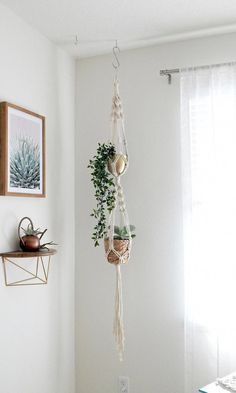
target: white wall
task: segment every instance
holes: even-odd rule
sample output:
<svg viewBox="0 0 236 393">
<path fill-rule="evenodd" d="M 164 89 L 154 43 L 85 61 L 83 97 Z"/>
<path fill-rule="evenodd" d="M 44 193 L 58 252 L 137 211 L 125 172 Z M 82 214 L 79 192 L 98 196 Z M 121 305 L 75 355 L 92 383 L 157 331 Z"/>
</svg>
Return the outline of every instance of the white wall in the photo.
<svg viewBox="0 0 236 393">
<path fill-rule="evenodd" d="M 111 66 L 112 56 L 104 56 L 82 60 L 77 62 L 77 82 L 76 201 L 76 280 L 77 286 L 76 301 L 77 365 L 77 393 L 115 393 L 117 389 L 117 376 L 126 375 L 130 377 L 131 393 L 182 393 L 184 382 L 184 332 L 183 328 L 184 310 L 182 245 L 181 228 L 182 224 L 180 162 L 179 101 L 179 76 L 173 77 L 173 84 L 169 86 L 166 79 L 159 76 L 159 69 L 225 62 L 235 60 L 235 50 L 236 34 L 227 35 L 163 45 L 121 53 L 120 88 L 126 116 L 126 130 L 129 144 L 130 160 L 130 167 L 123 179 L 127 197 L 130 219 L 137 228 L 137 236 L 134 242 L 131 261 L 128 266 L 122 268 L 124 283 L 124 312 L 126 336 L 126 351 L 124 364 L 120 364 L 116 355 L 111 331 L 112 327 L 115 275 L 114 268 L 104 261 L 102 247 L 94 249 L 90 236 L 94 222 L 88 215 L 94 204 L 93 191 L 86 166 L 90 157 L 95 153 L 97 142 L 107 140 L 112 91 L 113 71 Z"/>
<path fill-rule="evenodd" d="M 25 215 L 30 216 L 37 226 L 48 228 L 47 239 L 59 242 L 58 255 L 54 257 L 48 286 L 10 288 L 3 285 L 3 275 L 0 271 L 0 393 L 72 393 L 74 389 L 74 152 L 74 62 L 63 51 L 59 50 L 45 38 L 4 7 L 0 5 L 0 99 L 19 105 L 46 116 L 46 151 L 47 199 L 10 197 L 0 197 L 0 252 L 7 251 L 16 247 L 17 226 L 20 219 Z"/>
</svg>

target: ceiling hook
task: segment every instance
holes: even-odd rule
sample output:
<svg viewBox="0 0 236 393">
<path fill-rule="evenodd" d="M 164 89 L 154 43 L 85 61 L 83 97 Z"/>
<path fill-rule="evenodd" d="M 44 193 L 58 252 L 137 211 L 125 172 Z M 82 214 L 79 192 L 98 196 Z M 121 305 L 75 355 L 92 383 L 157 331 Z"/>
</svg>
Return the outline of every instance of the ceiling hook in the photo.
<svg viewBox="0 0 236 393">
<path fill-rule="evenodd" d="M 119 52 L 120 54 L 120 50 L 118 46 L 117 40 L 116 39 L 115 45 L 112 50 L 113 52 L 114 59 L 112 63 L 113 68 L 116 70 L 120 67 L 120 63 L 118 57 Z"/>
</svg>

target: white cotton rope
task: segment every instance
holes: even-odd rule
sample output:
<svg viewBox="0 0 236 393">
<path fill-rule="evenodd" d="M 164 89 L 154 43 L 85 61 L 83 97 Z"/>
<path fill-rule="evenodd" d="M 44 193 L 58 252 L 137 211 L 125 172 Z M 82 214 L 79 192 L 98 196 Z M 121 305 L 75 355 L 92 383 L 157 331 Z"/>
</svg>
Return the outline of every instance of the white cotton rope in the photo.
<svg viewBox="0 0 236 393">
<path fill-rule="evenodd" d="M 112 110 L 111 114 L 112 130 L 112 142 L 115 146 L 116 150 L 116 157 L 110 162 L 111 172 L 115 178 L 115 188 L 116 196 L 114 209 L 109 213 L 107 231 L 108 246 L 105 247 L 107 260 L 109 262 L 109 255 L 115 256 L 116 279 L 115 300 L 114 320 L 113 325 L 113 333 L 120 361 L 123 361 L 124 357 L 124 346 L 125 340 L 124 333 L 123 310 L 122 287 L 121 265 L 128 262 L 130 255 L 132 240 L 130 229 L 128 213 L 127 211 L 123 189 L 120 182 L 120 177 L 126 170 L 128 166 L 128 158 L 127 143 L 124 128 L 124 117 L 122 103 L 119 94 L 118 80 L 115 77 L 114 86 L 114 95 L 112 101 Z M 117 219 L 117 215 L 120 219 L 117 224 L 122 227 L 126 228 L 127 236 L 124 241 L 126 246 L 124 250 L 120 249 L 116 247 L 116 242 L 123 239 L 117 240 L 114 236 L 115 223 Z M 125 167 L 121 174 L 117 168 L 117 163 L 121 156 L 125 162 Z"/>
<path fill-rule="evenodd" d="M 119 84 L 117 78 L 114 83 L 114 95 L 112 99 L 112 107 L 111 118 L 113 122 L 115 122 L 119 119 L 123 119 L 123 111 L 121 99 L 119 95 Z"/>
<path fill-rule="evenodd" d="M 123 310 L 122 289 L 122 278 L 121 273 L 120 264 L 116 264 L 116 283 L 115 304 L 115 314 L 114 319 L 113 332 L 115 339 L 119 356 L 120 361 L 123 361 L 124 355 L 124 343 L 125 339 L 124 335 L 123 316 Z"/>
</svg>

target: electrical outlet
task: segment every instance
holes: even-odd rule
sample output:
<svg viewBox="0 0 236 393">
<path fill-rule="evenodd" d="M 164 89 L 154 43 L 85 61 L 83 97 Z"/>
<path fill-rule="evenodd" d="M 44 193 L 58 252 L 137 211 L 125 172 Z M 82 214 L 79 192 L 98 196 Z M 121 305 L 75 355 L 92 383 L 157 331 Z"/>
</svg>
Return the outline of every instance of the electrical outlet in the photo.
<svg viewBox="0 0 236 393">
<path fill-rule="evenodd" d="M 118 381 L 118 393 L 129 393 L 129 378 L 125 376 L 119 376 Z"/>
</svg>

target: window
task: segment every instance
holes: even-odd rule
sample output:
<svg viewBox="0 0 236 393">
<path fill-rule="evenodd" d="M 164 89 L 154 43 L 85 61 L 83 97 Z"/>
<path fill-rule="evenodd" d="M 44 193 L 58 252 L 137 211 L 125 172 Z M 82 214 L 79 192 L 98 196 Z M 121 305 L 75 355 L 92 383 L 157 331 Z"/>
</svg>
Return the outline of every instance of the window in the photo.
<svg viewBox="0 0 236 393">
<path fill-rule="evenodd" d="M 186 392 L 190 393 L 219 376 L 223 376 L 235 370 L 236 358 L 236 203 L 236 64 L 230 64 L 219 66 L 205 67 L 181 71 L 181 114 L 184 217 L 186 304 L 186 367 L 187 371 Z"/>
</svg>

